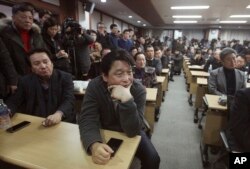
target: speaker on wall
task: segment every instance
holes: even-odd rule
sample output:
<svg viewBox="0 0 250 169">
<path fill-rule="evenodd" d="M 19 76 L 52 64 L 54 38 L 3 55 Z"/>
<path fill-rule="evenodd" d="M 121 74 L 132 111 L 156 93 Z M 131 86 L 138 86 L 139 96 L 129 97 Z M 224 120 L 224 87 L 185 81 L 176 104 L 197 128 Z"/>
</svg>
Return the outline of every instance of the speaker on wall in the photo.
<svg viewBox="0 0 250 169">
<path fill-rule="evenodd" d="M 95 3 L 89 2 L 83 2 L 83 6 L 84 10 L 90 13 L 93 13 L 95 5 Z"/>
</svg>

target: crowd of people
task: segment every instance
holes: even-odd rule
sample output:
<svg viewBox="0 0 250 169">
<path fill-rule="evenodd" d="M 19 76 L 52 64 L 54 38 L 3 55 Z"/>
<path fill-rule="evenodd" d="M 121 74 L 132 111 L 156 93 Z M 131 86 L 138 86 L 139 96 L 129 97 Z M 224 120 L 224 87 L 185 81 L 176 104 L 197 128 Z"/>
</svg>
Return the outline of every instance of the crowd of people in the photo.
<svg viewBox="0 0 250 169">
<path fill-rule="evenodd" d="M 235 95 L 239 89 L 245 88 L 246 75 L 250 74 L 250 49 L 245 45 L 240 45 L 237 40 L 233 46 L 231 43 L 218 46 L 218 42 L 213 42 L 210 47 L 206 41 L 186 43 L 185 39 L 179 38 L 172 43 L 171 47 L 157 39 L 151 39 L 136 35 L 133 29 L 126 29 L 119 33 L 119 27 L 115 24 L 110 25 L 111 32 L 107 33 L 105 25 L 102 21 L 97 24 L 97 30 L 84 30 L 80 24 L 71 18 L 67 18 L 61 26 L 58 21 L 49 11 L 43 11 L 39 16 L 39 21 L 34 22 L 34 6 L 29 3 L 22 3 L 12 6 L 12 20 L 4 18 L 0 20 L 0 55 L 1 59 L 0 86 L 0 98 L 5 100 L 12 113 L 21 112 L 46 118 L 43 125 L 48 126 L 55 125 L 61 121 L 76 122 L 76 112 L 74 112 L 74 93 L 73 80 L 91 80 L 85 94 L 81 111 L 78 118 L 78 122 L 82 141 L 87 152 L 91 154 L 94 162 L 100 164 L 107 163 L 113 150 L 103 142 L 99 132 L 100 126 L 106 129 L 124 132 L 130 137 L 140 134 L 142 139 L 136 154 L 141 160 L 142 168 L 159 168 L 160 158 L 158 154 L 144 130 L 146 126 L 144 122 L 145 96 L 146 98 L 145 87 L 156 87 L 156 76 L 161 74 L 162 68 L 170 68 L 170 81 L 174 81 L 174 75 L 180 75 L 182 70 L 183 56 L 189 57 L 192 65 L 204 65 L 204 70 L 210 72 L 209 83 L 209 92 L 218 95 Z M 237 106 L 232 110 L 237 111 L 249 112 L 249 107 L 242 108 L 240 103 L 236 101 Z M 244 98 L 249 100 L 249 90 L 242 91 L 235 98 Z M 238 134 L 239 129 L 232 128 L 233 134 Z M 248 132 L 244 137 L 250 138 Z M 243 118 L 236 117 L 238 121 Z"/>
</svg>

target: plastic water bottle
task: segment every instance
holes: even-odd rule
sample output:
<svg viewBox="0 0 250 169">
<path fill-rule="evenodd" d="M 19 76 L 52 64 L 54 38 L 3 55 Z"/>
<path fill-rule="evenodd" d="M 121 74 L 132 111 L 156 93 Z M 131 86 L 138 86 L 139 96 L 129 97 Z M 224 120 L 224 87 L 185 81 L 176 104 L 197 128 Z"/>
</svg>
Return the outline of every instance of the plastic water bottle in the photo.
<svg viewBox="0 0 250 169">
<path fill-rule="evenodd" d="M 10 112 L 7 106 L 4 104 L 3 99 L 0 99 L 0 129 L 6 129 L 10 127 L 11 127 Z"/>
</svg>

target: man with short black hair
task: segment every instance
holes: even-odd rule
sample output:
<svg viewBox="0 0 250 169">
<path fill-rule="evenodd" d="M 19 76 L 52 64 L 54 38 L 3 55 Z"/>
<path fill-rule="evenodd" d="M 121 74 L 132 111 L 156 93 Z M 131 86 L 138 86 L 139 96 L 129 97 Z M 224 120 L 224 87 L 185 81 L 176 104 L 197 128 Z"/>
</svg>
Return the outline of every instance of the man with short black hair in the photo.
<svg viewBox="0 0 250 169">
<path fill-rule="evenodd" d="M 236 52 L 234 49 L 230 48 L 225 48 L 221 51 L 220 55 L 220 59 L 222 63 L 223 67 L 218 68 L 212 71 L 208 80 L 208 87 L 209 91 L 211 94 L 220 95 L 230 95 L 234 96 L 236 91 L 242 88 L 246 88 L 246 82 L 244 72 L 240 71 L 241 70 L 236 69 Z"/>
<path fill-rule="evenodd" d="M 110 31 L 109 37 L 110 45 L 110 49 L 117 49 L 118 47 L 118 39 L 117 35 L 118 31 L 118 26 L 115 24 L 111 24 L 110 27 L 111 33 Z"/>
<path fill-rule="evenodd" d="M 130 50 L 133 46 L 133 44 L 129 37 L 130 36 L 129 31 L 130 30 L 126 29 L 123 31 L 122 38 L 121 37 L 118 41 L 118 46 L 123 49 L 129 52 Z"/>
<path fill-rule="evenodd" d="M 160 59 L 156 59 L 155 56 L 154 49 L 152 45 L 148 45 L 149 46 L 146 46 L 145 50 L 147 51 L 145 52 L 146 58 L 146 66 L 150 66 L 155 68 L 155 71 L 157 75 L 160 75 L 162 70 L 162 64 Z"/>
<path fill-rule="evenodd" d="M 59 70 L 53 69 L 53 65 L 50 59 L 50 54 L 47 50 L 43 49 L 35 49 L 29 53 L 27 58 L 31 67 L 32 73 L 23 77 L 19 79 L 17 91 L 13 96 L 8 99 L 7 104 L 10 109 L 12 113 L 19 112 L 46 118 L 42 125 L 49 126 L 54 125 L 58 123 L 62 120 L 70 122 L 75 122 L 75 116 L 73 113 L 74 98 L 73 91 L 73 85 L 72 76 L 65 72 Z"/>
<path fill-rule="evenodd" d="M 99 164 L 103 165 L 107 163 L 111 160 L 111 155 L 113 152 L 112 148 L 107 145 L 102 138 L 100 132 L 100 128 L 116 131 L 123 132 L 129 137 L 133 137 L 137 135 L 141 135 L 141 140 L 139 146 L 135 155 L 141 160 L 141 169 L 159 169 L 160 158 L 153 145 L 143 130 L 145 127 L 144 116 L 146 97 L 146 93 L 145 89 L 140 82 L 134 80 L 132 70 L 132 62 L 129 56 L 129 53 L 124 50 L 116 50 L 107 54 L 102 61 L 102 75 L 90 81 L 84 97 L 83 104 L 78 120 L 81 138 L 84 147 L 87 153 L 91 154 L 93 162 Z"/>
</svg>

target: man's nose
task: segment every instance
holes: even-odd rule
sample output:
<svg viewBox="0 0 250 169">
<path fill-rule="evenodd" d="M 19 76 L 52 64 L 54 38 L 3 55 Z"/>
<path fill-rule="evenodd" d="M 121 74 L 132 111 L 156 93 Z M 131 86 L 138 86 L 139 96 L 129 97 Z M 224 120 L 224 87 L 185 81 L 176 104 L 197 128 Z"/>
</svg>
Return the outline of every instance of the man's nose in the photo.
<svg viewBox="0 0 250 169">
<path fill-rule="evenodd" d="M 40 64 L 40 68 L 45 68 L 46 66 L 46 64 L 42 63 Z"/>
</svg>

